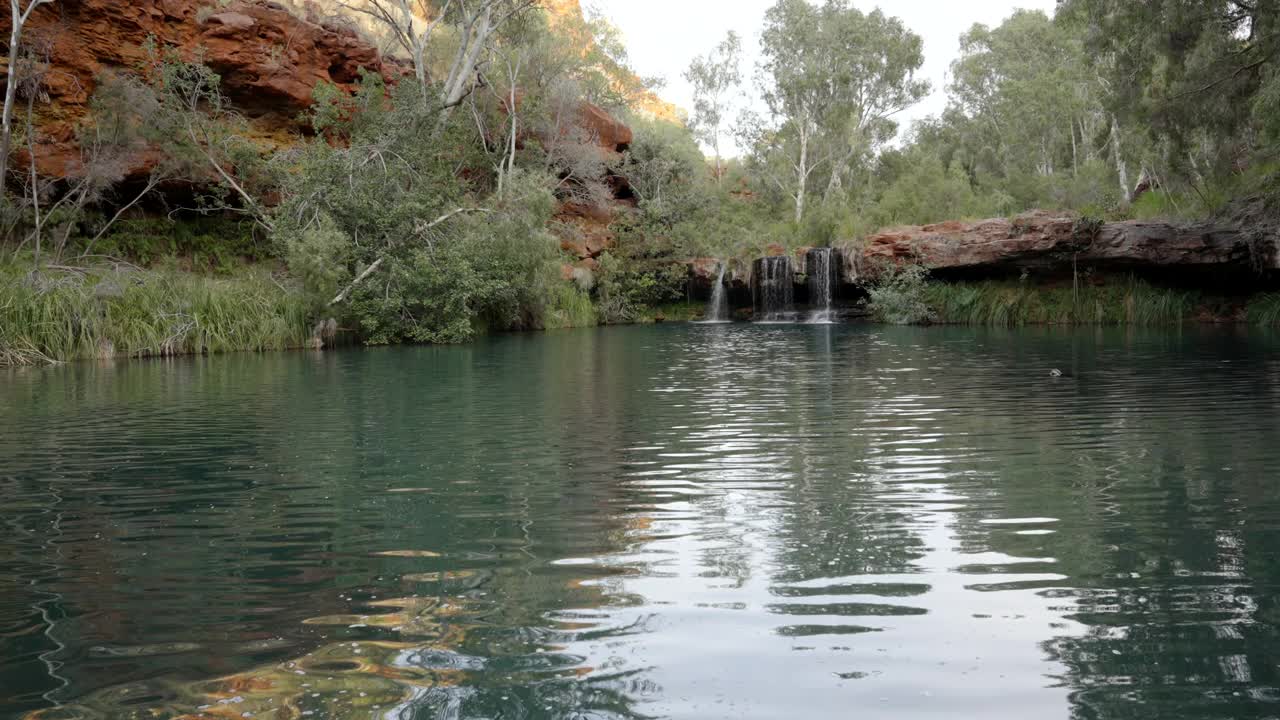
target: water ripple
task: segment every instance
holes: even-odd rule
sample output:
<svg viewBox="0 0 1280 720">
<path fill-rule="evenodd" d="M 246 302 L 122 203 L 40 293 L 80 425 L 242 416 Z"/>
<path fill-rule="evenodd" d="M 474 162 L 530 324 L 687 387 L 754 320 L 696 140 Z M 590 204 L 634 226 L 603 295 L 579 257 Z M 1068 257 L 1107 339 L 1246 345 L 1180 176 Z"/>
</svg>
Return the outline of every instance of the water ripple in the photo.
<svg viewBox="0 0 1280 720">
<path fill-rule="evenodd" d="M 1270 559 L 1280 532 L 1280 378 L 1275 337 L 1231 331 L 997 330 L 794 326 L 689 325 L 494 338 L 469 347 L 222 357 L 13 371 L 0 381 L 0 689 L 0 716 L 52 718 L 704 718 L 845 717 L 856 706 L 877 717 L 1270 718 L 1280 697 L 1280 565 Z"/>
</svg>

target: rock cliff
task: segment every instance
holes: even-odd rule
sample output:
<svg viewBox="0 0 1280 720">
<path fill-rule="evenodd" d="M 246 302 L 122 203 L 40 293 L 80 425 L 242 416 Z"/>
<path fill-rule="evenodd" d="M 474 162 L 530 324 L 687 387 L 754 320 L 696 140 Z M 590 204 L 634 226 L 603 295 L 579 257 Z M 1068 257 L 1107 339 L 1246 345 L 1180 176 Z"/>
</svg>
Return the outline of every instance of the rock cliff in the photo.
<svg viewBox="0 0 1280 720">
<path fill-rule="evenodd" d="M 304 17 L 271 0 L 62 0 L 38 10 L 25 29 L 25 44 L 47 59 L 46 96 L 37 105 L 37 167 L 48 176 L 75 176 L 80 160 L 76 131 L 89 111 L 89 101 L 103 73 L 134 70 L 146 60 L 144 46 L 150 39 L 199 58 L 221 76 L 223 91 L 236 109 L 248 118 L 256 138 L 266 149 L 294 142 L 303 128 L 298 119 L 311 104 L 313 88 L 326 81 L 351 90 L 362 69 L 379 74 L 392 83 L 410 72 L 409 66 L 395 58 L 384 56 L 353 24 L 340 16 Z M 580 110 L 580 121 L 608 154 L 622 152 L 631 143 L 631 129 L 599 107 L 584 103 Z M 8 37 L 8 17 L 0 17 L 0 33 Z M 575 5 L 559 12 L 580 11 Z"/>
<path fill-rule="evenodd" d="M 289 143 L 296 132 L 298 115 L 310 105 L 313 88 L 323 80 L 350 88 L 362 67 L 394 81 L 406 70 L 399 62 L 385 58 L 352 28 L 333 21 L 313 22 L 290 13 L 284 6 L 265 0 L 237 0 L 227 4 L 180 0 L 64 0 L 37 10 L 26 30 L 26 43 L 48 59 L 46 82 L 48 102 L 38 103 L 37 167 L 48 176 L 75 176 L 80 160 L 75 131 L 89 110 L 89 101 L 102 73 L 135 69 L 145 58 L 144 44 L 152 37 L 158 43 L 175 46 L 201 59 L 222 76 L 223 91 L 246 117 L 264 145 Z M 8 37 L 7 18 L 0 19 L 0 30 Z"/>
<path fill-rule="evenodd" d="M 321 19 L 317 13 L 296 14 L 281 3 L 266 0 L 61 0 L 38 10 L 26 27 L 25 44 L 47 60 L 46 95 L 36 105 L 36 165 L 43 176 L 72 177 L 82 172 L 77 133 L 90 110 L 90 100 L 101 77 L 106 73 L 136 70 L 146 59 L 145 45 L 150 39 L 203 61 L 221 76 L 223 93 L 247 119 L 254 138 L 266 153 L 296 142 L 306 129 L 299 119 L 310 106 L 314 87 L 326 81 L 352 91 L 362 69 L 394 82 L 411 72 L 406 62 L 382 55 L 351 20 L 336 14 Z M 587 266 L 613 241 L 608 228 L 616 206 L 588 207 L 567 203 L 557 216 L 566 233 L 565 249 Z M 616 161 L 632 142 L 632 129 L 600 107 L 584 102 L 579 110 L 579 122 L 609 158 Z M 556 0 L 548 5 L 554 21 L 582 23 L 582 12 L 576 1 Z M 145 173 L 151 159 L 142 151 L 126 174 Z M 624 178 L 611 178 L 616 193 L 623 202 L 629 194 Z M 655 113 L 676 113 L 654 97 L 646 98 Z M 8 17 L 0 17 L 0 33 L 8 37 Z M 590 42 L 589 38 L 572 37 L 571 42 Z"/>
<path fill-rule="evenodd" d="M 1037 211 L 1014 217 L 885 229 L 867 238 L 860 264 L 865 274 L 888 264 L 919 262 L 941 274 L 973 273 L 994 274 L 1035 270 L 1065 270 L 1077 267 L 1117 271 L 1144 269 L 1176 272 L 1201 270 L 1255 272 L 1280 269 L 1276 232 L 1256 224 L 1249 226 L 1226 220 L 1191 223 L 1132 221 L 1109 223 L 1090 222 L 1073 215 Z"/>
</svg>

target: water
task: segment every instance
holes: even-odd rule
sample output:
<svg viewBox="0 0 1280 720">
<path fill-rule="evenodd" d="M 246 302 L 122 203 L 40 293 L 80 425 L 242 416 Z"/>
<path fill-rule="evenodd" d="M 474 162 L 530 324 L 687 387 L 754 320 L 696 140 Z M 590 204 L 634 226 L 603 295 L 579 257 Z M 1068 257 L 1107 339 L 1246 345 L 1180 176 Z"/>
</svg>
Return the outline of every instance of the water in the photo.
<svg viewBox="0 0 1280 720">
<path fill-rule="evenodd" d="M 62 367 L 0 374 L 0 717 L 14 718 L 60 702 L 39 717 L 147 718 L 176 716 L 282 718 L 995 718 L 1256 719 L 1280 717 L 1280 347 L 1275 339 L 1241 332 L 999 331 L 841 326 L 672 325 L 495 338 L 470 347 L 283 354 Z"/>
<path fill-rule="evenodd" d="M 720 262 L 718 274 L 713 287 L 712 294 L 706 313 L 705 323 L 726 323 L 731 321 L 728 303 L 727 294 L 724 280 L 728 266 L 728 262 Z"/>
<path fill-rule="evenodd" d="M 814 248 L 807 251 L 806 260 L 807 277 L 811 311 L 808 317 L 808 323 L 821 324 L 834 322 L 833 301 L 834 289 L 838 281 L 838 269 L 835 261 L 834 250 L 830 248 Z"/>
<path fill-rule="evenodd" d="M 791 260 L 788 256 L 760 258 L 754 262 L 753 295 L 755 310 L 755 319 L 759 322 L 786 322 L 794 320 L 793 304 L 794 280 Z"/>
</svg>

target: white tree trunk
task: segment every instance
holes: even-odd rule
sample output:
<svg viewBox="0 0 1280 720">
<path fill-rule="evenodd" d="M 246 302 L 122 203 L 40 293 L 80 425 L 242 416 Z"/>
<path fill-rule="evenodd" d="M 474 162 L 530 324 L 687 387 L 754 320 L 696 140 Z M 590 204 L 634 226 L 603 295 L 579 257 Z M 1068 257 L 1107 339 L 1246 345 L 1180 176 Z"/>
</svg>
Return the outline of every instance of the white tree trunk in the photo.
<svg viewBox="0 0 1280 720">
<path fill-rule="evenodd" d="M 31 0 L 25 11 L 21 10 L 18 0 L 10 0 L 11 30 L 9 48 L 6 89 L 0 125 L 0 191 L 4 187 L 7 176 L 8 162 L 11 149 L 13 108 L 16 101 L 17 81 L 17 65 L 23 28 L 33 11 L 39 6 L 53 2 L 55 0 Z"/>
<path fill-rule="evenodd" d="M 795 221 L 798 225 L 802 221 L 805 209 L 807 181 L 809 176 L 808 157 L 808 151 L 809 139 L 807 126 L 803 123 L 800 132 L 800 159 L 796 168 L 797 174 L 797 186 L 795 196 Z"/>
<path fill-rule="evenodd" d="M 717 186 L 722 187 L 723 172 L 722 165 L 722 160 L 720 142 L 720 127 L 716 126 L 713 146 L 715 157 L 715 166 Z"/>
<path fill-rule="evenodd" d="M 1074 120 L 1069 122 L 1069 132 L 1071 137 L 1072 149 L 1072 166 L 1073 178 L 1078 174 L 1078 154 Z"/>
<path fill-rule="evenodd" d="M 1111 121 L 1112 148 L 1122 196 L 1127 204 L 1132 201 L 1132 188 L 1129 184 L 1127 165 L 1124 159 L 1122 149 L 1120 129 L 1117 118 L 1112 114 Z"/>
</svg>

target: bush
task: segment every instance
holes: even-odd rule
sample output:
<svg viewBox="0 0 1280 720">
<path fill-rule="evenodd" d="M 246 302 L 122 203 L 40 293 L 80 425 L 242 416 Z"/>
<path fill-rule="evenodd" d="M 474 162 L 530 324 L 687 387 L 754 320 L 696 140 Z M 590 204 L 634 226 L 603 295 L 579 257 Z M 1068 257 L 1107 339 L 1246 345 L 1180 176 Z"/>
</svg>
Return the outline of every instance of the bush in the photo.
<svg viewBox="0 0 1280 720">
<path fill-rule="evenodd" d="M 683 297 L 684 267 L 674 262 L 627 256 L 623 254 L 607 252 L 600 257 L 596 288 L 600 321 L 605 324 L 626 324 L 638 322 L 650 316 L 653 308 Z"/>
<path fill-rule="evenodd" d="M 131 260 L 143 265 L 150 265 L 166 257 L 181 257 L 189 260 L 193 267 L 227 273 L 246 262 L 260 261 L 272 255 L 266 243 L 260 243 L 254 235 L 253 223 L 240 218 L 202 217 L 173 220 L 164 217 L 120 220 L 90 247 L 87 240 L 80 240 L 79 249 L 93 254 Z"/>
<path fill-rule="evenodd" d="M 302 283 L 316 313 L 335 313 L 357 329 L 363 341 L 376 345 L 403 342 L 457 343 L 469 340 L 480 329 L 542 328 L 548 308 L 558 300 L 559 244 L 546 229 L 556 208 L 555 179 L 544 172 L 516 170 L 506 180 L 504 190 L 478 205 L 475 191 L 455 169 L 475 162 L 474 129 L 455 124 L 435 133 L 435 112 L 425 105 L 413 83 L 403 83 L 387 93 L 380 78 L 366 75 L 354 99 L 319 88 L 313 121 L 318 132 L 344 137 L 347 143 L 336 146 L 319 137 L 295 155 L 272 226 L 274 242 Z M 331 301 L 345 290 L 348 301 L 330 308 Z M 377 263 L 377 271 L 352 284 Z"/>
<path fill-rule="evenodd" d="M 881 322 L 904 325 L 930 323 L 936 316 L 924 299 L 927 287 L 928 271 L 923 265 L 913 264 L 893 268 L 884 272 L 869 290 L 870 299 L 868 305 L 874 317 Z"/>
</svg>

